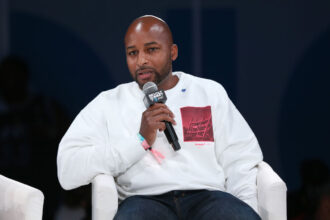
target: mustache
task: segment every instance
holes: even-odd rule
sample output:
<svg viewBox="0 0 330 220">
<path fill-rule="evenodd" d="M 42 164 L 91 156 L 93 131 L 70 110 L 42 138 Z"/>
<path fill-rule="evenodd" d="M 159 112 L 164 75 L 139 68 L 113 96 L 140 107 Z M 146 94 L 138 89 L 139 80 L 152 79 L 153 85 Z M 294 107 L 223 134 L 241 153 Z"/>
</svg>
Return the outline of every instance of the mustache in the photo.
<svg viewBox="0 0 330 220">
<path fill-rule="evenodd" d="M 152 72 L 157 72 L 155 68 L 148 66 L 145 66 L 138 68 L 135 72 L 136 75 L 140 72 L 147 69 L 150 70 L 154 71 Z"/>
</svg>

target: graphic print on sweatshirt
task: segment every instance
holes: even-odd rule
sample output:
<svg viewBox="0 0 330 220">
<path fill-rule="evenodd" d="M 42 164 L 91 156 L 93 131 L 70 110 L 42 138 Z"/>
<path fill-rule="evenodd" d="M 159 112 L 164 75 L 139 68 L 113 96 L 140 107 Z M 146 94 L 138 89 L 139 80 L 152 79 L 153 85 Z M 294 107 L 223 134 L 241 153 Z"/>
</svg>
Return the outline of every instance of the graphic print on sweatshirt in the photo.
<svg viewBox="0 0 330 220">
<path fill-rule="evenodd" d="M 204 107 L 184 107 L 180 109 L 181 113 L 183 132 L 184 142 L 214 142 L 213 130 L 212 121 L 211 106 L 208 106 Z"/>
</svg>

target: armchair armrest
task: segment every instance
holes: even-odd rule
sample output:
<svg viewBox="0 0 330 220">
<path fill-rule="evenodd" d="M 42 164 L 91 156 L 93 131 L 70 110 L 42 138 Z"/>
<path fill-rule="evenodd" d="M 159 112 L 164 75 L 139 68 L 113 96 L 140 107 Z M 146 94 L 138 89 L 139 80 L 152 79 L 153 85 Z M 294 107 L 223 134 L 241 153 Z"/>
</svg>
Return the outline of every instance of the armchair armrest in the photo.
<svg viewBox="0 0 330 220">
<path fill-rule="evenodd" d="M 287 220 L 286 209 L 286 192 L 287 190 L 286 185 L 284 182 L 273 170 L 266 162 L 261 162 L 258 166 L 257 183 L 258 207 L 260 215 L 263 220 Z"/>
<path fill-rule="evenodd" d="M 44 195 L 40 190 L 14 180 L 8 178 L 4 176 L 0 175 L 0 219 L 21 220 L 41 220 L 43 211 Z"/>
<path fill-rule="evenodd" d="M 92 182 L 92 219 L 95 220 L 107 220 L 112 219 L 115 215 L 117 211 L 118 207 L 118 196 L 116 187 L 113 176 L 108 175 L 104 174 L 100 174 L 95 177 Z"/>
</svg>

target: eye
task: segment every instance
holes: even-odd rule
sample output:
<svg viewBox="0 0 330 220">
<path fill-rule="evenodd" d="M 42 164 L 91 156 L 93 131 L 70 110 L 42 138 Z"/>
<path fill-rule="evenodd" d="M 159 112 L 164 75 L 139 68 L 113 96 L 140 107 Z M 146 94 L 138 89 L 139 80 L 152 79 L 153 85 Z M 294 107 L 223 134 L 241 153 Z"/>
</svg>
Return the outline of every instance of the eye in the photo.
<svg viewBox="0 0 330 220">
<path fill-rule="evenodd" d="M 155 51 L 160 49 L 157 47 L 153 47 L 146 49 L 149 51 L 147 52 L 151 52 L 150 53 Z"/>
<path fill-rule="evenodd" d="M 135 50 L 131 51 L 129 51 L 128 54 L 129 56 L 133 56 L 137 55 L 137 51 Z"/>
</svg>

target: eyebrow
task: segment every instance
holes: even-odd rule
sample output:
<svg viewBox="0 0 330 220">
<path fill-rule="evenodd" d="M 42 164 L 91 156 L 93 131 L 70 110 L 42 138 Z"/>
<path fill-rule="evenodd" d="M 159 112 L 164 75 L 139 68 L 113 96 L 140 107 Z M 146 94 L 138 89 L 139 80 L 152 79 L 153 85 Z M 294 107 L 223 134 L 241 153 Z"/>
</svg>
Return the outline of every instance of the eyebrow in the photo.
<svg viewBox="0 0 330 220">
<path fill-rule="evenodd" d="M 144 46 L 149 46 L 155 44 L 159 44 L 157 42 L 153 41 L 151 42 L 145 43 Z M 127 50 L 135 48 L 135 46 L 129 46 L 126 48 Z"/>
<path fill-rule="evenodd" d="M 154 44 L 159 44 L 157 42 L 153 41 L 154 42 L 149 42 L 144 44 L 144 46 L 148 46 Z"/>
</svg>

